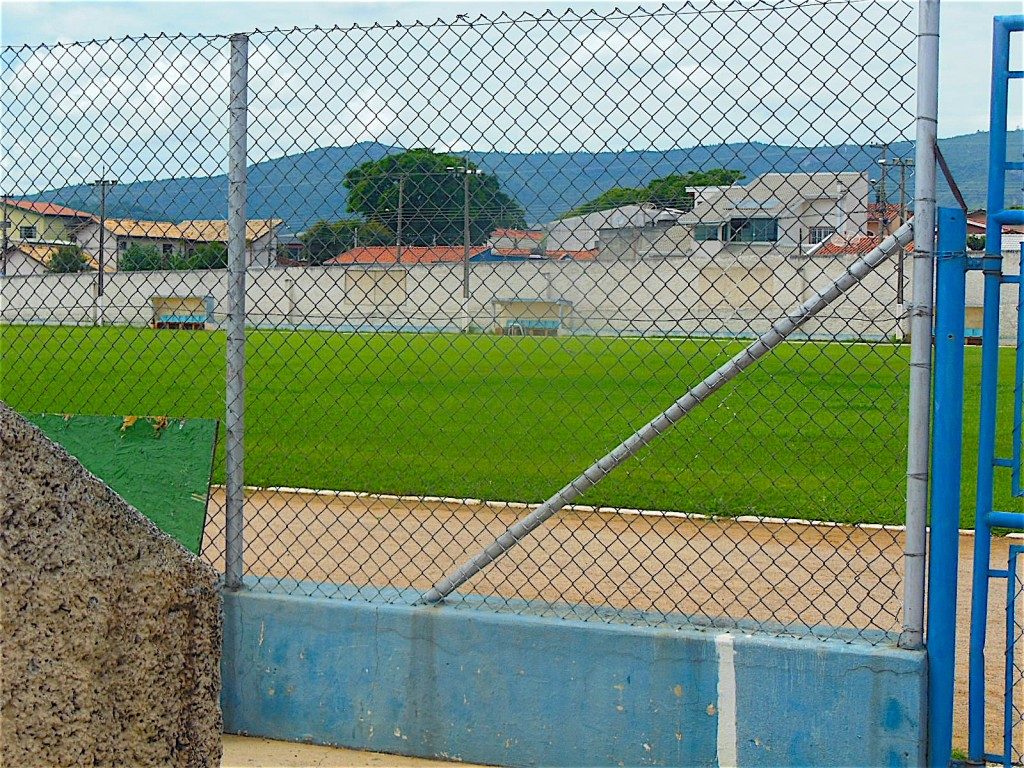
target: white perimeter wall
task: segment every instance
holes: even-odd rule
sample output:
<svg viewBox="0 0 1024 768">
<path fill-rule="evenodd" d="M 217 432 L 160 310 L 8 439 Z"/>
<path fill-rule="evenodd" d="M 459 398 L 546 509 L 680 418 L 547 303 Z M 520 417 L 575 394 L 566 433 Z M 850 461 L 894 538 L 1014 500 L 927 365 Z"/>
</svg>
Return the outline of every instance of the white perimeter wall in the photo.
<svg viewBox="0 0 1024 768">
<path fill-rule="evenodd" d="M 752 253 L 734 257 L 697 257 L 618 262 L 472 263 L 469 300 L 462 299 L 462 264 L 438 264 L 386 270 L 351 267 L 249 269 L 247 284 L 247 317 L 251 326 L 457 330 L 471 326 L 492 331 L 501 310 L 494 299 L 511 298 L 565 299 L 573 304 L 562 333 L 625 335 L 644 334 L 749 335 L 762 331 L 845 271 L 851 259 L 789 259 L 780 255 Z M 145 326 L 151 324 L 153 296 L 212 296 L 215 311 L 213 325 L 223 324 L 227 310 L 225 270 L 194 272 L 119 272 L 107 276 L 103 307 L 96 307 L 95 274 L 12 276 L 0 280 L 0 318 L 7 323 L 92 324 L 98 312 L 106 323 Z M 890 260 L 803 330 L 815 338 L 901 339 L 907 330 L 906 313 L 897 296 L 897 261 Z M 1016 286 L 1004 287 L 1002 336 L 1011 340 L 1016 332 Z M 967 306 L 981 306 L 981 274 L 969 275 Z M 904 301 L 911 297 L 909 253 L 905 260 Z M 1019 267 L 1019 255 L 1008 255 L 1003 266 L 1011 274 Z"/>
</svg>

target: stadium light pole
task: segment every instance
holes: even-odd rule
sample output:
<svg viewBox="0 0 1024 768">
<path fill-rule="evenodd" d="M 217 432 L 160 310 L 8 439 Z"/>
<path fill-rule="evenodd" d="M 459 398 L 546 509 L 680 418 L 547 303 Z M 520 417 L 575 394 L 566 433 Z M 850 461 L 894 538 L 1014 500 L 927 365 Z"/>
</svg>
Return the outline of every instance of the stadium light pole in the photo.
<svg viewBox="0 0 1024 768">
<path fill-rule="evenodd" d="M 401 266 L 402 244 L 403 210 L 406 177 L 404 174 L 399 176 L 397 216 L 396 237 L 396 265 Z"/>
<path fill-rule="evenodd" d="M 113 187 L 119 182 L 115 179 L 107 179 L 105 166 L 102 176 L 90 184 L 94 188 L 98 188 L 100 192 L 99 225 L 99 247 L 98 260 L 96 322 L 102 325 L 101 314 L 102 298 L 104 294 L 105 248 L 105 219 L 107 190 Z"/>
<path fill-rule="evenodd" d="M 463 296 L 464 302 L 468 302 L 469 296 L 469 265 L 471 240 L 470 219 L 470 177 L 483 175 L 483 171 L 479 169 L 473 169 L 469 167 L 468 159 L 464 159 L 463 166 L 447 167 L 448 172 L 463 176 L 463 231 L 464 247 L 463 270 Z"/>
</svg>

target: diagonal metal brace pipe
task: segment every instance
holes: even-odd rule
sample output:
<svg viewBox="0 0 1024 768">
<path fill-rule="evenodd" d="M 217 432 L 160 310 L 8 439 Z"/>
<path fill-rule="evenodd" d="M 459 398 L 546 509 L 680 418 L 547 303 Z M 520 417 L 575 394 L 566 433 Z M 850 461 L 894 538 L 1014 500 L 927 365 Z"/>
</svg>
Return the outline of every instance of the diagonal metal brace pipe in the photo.
<svg viewBox="0 0 1024 768">
<path fill-rule="evenodd" d="M 838 298 L 882 263 L 893 253 L 909 244 L 913 238 L 913 224 L 908 222 L 882 241 L 877 247 L 853 263 L 845 273 L 825 289 L 783 319 L 677 400 L 666 410 L 588 468 L 534 511 L 511 526 L 493 542 L 440 581 L 423 595 L 418 604 L 436 603 L 514 548 L 519 542 L 559 511 L 598 483 L 612 471 L 681 420 L 698 405 L 782 342 L 805 322 Z"/>
</svg>

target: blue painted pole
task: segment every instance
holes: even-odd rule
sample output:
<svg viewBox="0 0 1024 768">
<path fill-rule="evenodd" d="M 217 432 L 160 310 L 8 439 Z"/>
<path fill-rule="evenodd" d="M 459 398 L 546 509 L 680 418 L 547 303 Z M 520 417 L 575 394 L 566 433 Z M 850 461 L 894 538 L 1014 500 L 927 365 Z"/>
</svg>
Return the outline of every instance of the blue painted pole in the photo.
<svg viewBox="0 0 1024 768">
<path fill-rule="evenodd" d="M 938 235 L 936 251 L 936 302 L 933 419 L 933 447 L 928 578 L 927 648 L 928 660 L 928 761 L 931 768 L 949 768 L 953 735 L 954 663 L 956 631 L 957 575 L 959 556 L 959 531 L 961 496 L 963 416 L 964 404 L 964 357 L 966 269 L 966 217 L 960 208 L 939 208 L 937 213 Z"/>
<path fill-rule="evenodd" d="M 986 254 L 983 260 L 984 284 L 984 314 L 982 336 L 981 402 L 972 589 L 972 605 L 969 668 L 969 712 L 968 761 L 983 765 L 985 750 L 985 652 L 991 552 L 991 520 L 996 449 L 996 406 L 998 374 L 1000 291 L 1002 266 L 1001 251 L 1001 222 L 996 217 L 1003 212 L 1006 162 L 1007 101 L 1010 33 L 1024 17 L 1006 17 L 996 16 L 993 25 L 993 50 L 991 84 L 990 129 L 986 238 Z"/>
</svg>

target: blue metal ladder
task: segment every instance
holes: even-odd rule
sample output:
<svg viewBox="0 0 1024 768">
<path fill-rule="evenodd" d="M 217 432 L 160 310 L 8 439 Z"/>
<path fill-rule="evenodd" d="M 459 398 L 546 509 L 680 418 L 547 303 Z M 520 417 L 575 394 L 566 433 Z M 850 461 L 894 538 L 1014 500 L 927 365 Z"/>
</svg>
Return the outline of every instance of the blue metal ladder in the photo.
<svg viewBox="0 0 1024 768">
<path fill-rule="evenodd" d="M 991 568 L 992 528 L 1024 529 L 1024 513 L 994 510 L 995 469 L 1010 468 L 1013 496 L 1024 496 L 1021 486 L 1021 428 L 1024 375 L 1024 335 L 1018 318 L 1012 457 L 1004 459 L 997 454 L 996 433 L 1000 306 L 1000 292 L 1002 284 L 1016 284 L 1018 288 L 1018 314 L 1024 294 L 1024 286 L 1019 275 L 1005 275 L 1002 271 L 1001 231 L 1004 224 L 1024 224 L 1024 211 L 1006 209 L 1005 193 L 1006 171 L 1024 169 L 1024 162 L 1007 160 L 1007 132 L 1008 88 L 1010 80 L 1024 77 L 1024 71 L 1009 70 L 1011 33 L 1024 31 L 1024 16 L 1001 16 L 994 19 L 989 163 L 985 254 L 982 260 L 984 279 L 984 316 L 982 338 L 981 400 L 977 484 L 969 671 L 969 762 L 981 763 L 987 760 L 1010 766 L 1013 761 L 1012 680 L 1013 642 L 1009 647 L 1007 685 L 1005 692 L 1006 719 L 1002 753 L 985 753 L 985 655 L 990 579 L 1005 578 L 1011 588 L 1010 571 L 1017 559 L 1013 554 L 1006 570 Z M 1013 619 L 1013 596 L 1008 594 L 1007 619 Z"/>
<path fill-rule="evenodd" d="M 1021 720 L 1013 705 L 1013 690 L 1021 675 L 1013 655 L 1019 620 L 1013 608 L 1023 589 L 1017 569 L 1024 547 L 1012 547 L 1006 570 L 991 568 L 992 529 L 997 528 L 1024 530 L 1024 513 L 994 510 L 996 468 L 1010 468 L 1013 496 L 1024 496 L 1021 479 L 1022 420 L 1024 393 L 1024 326 L 1019 313 L 1024 304 L 1024 282 L 1019 275 L 1003 274 L 1001 232 L 1003 224 L 1024 224 L 1024 211 L 1006 209 L 1005 188 L 1007 170 L 1024 170 L 1024 162 L 1007 160 L 1007 109 L 1009 80 L 1024 78 L 1024 71 L 1009 70 L 1010 34 L 1024 31 L 1024 16 L 997 16 L 994 21 L 986 248 L 983 258 L 969 258 L 966 251 L 966 218 L 961 209 L 939 209 L 937 219 L 933 451 L 927 645 L 929 668 L 928 764 L 943 768 L 949 767 L 953 729 L 954 655 L 956 632 L 956 588 L 958 561 L 964 392 L 964 336 L 966 273 L 980 269 L 984 282 L 981 389 L 970 647 L 968 763 L 981 765 L 988 761 L 1012 766 L 1014 728 Z M 985 651 L 990 581 L 996 577 L 1007 580 L 1007 651 L 1004 700 L 1004 735 L 1001 753 L 985 752 Z M 1001 287 L 1013 283 L 1018 288 L 1018 320 L 1012 457 L 999 457 L 996 447 L 1000 303 Z"/>
</svg>

